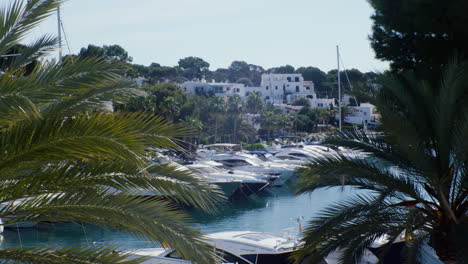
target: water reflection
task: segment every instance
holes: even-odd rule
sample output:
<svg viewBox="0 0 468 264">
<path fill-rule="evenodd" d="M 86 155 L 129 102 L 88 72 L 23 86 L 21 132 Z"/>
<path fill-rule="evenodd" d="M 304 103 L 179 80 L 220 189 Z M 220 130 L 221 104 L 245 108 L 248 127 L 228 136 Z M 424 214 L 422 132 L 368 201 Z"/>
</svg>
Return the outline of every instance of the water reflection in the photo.
<svg viewBox="0 0 468 264">
<path fill-rule="evenodd" d="M 225 231 L 244 230 L 279 233 L 285 229 L 298 226 L 294 219 L 302 215 L 307 220 L 314 218 L 320 210 L 334 202 L 339 201 L 357 192 L 349 189 L 334 188 L 317 191 L 310 195 L 294 195 L 294 191 L 287 187 L 273 188 L 245 200 L 240 200 L 225 204 L 219 211 L 218 215 L 210 215 L 197 210 L 189 212 L 202 231 L 206 233 Z M 1 248 L 14 247 L 28 247 L 40 244 L 63 246 L 90 245 L 104 243 L 118 243 L 120 248 L 130 249 L 159 246 L 156 243 L 137 239 L 129 233 L 111 229 L 103 229 L 92 225 L 64 224 L 42 224 L 35 228 L 22 228 L 18 230 L 5 230 L 3 243 L 0 244 Z"/>
</svg>

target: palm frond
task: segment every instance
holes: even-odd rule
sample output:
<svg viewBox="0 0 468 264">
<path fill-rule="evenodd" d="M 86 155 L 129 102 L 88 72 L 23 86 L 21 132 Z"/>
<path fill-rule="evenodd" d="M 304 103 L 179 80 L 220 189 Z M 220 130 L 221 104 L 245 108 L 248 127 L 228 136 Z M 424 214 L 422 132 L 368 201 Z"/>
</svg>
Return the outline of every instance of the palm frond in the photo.
<svg viewBox="0 0 468 264">
<path fill-rule="evenodd" d="M 415 182 L 413 174 L 406 175 L 403 170 L 396 173 L 390 169 L 383 166 L 375 158 L 365 159 L 360 159 L 356 157 L 349 157 L 338 154 L 321 157 L 313 158 L 308 165 L 300 170 L 301 173 L 297 185 L 297 192 L 302 193 L 312 192 L 316 189 L 343 186 L 351 186 L 380 193 L 392 193 L 392 197 L 411 197 L 425 204 L 430 196 L 429 194 L 424 195 L 424 189 L 420 187 L 424 184 L 424 179 L 419 179 L 419 182 Z"/>
<path fill-rule="evenodd" d="M 5 54 L 10 48 L 19 43 L 25 36 L 30 31 L 41 22 L 51 15 L 62 2 L 59 0 L 30 0 L 25 5 L 19 0 L 15 0 L 6 8 L 0 10 L 0 55 Z"/>
<path fill-rule="evenodd" d="M 49 52 L 55 49 L 57 44 L 57 39 L 50 35 L 44 35 L 36 40 L 36 41 L 28 45 L 23 49 L 21 49 L 21 53 L 16 56 L 11 57 L 11 63 L 7 66 L 9 67 L 3 70 L 5 71 L 20 73 L 19 72 L 22 68 L 45 55 Z"/>
<path fill-rule="evenodd" d="M 155 164 L 149 168 L 142 170 L 129 161 L 124 160 L 119 162 L 97 162 L 49 164 L 46 168 L 37 168 L 24 175 L 13 180 L 3 181 L 0 187 L 0 203 L 22 198 L 50 193 L 72 193 L 78 191 L 98 191 L 107 187 L 119 191 L 131 193 L 135 196 L 164 196 L 186 206 L 199 208 L 214 214 L 217 205 L 225 199 L 217 186 L 209 184 L 200 179 L 196 178 L 188 171 L 181 170 L 176 166 L 169 164 Z"/>
<path fill-rule="evenodd" d="M 35 104 L 31 102 L 28 98 L 21 95 L 15 94 L 9 94 L 11 95 L 0 96 L 0 129 L 4 129 L 12 125 L 15 121 L 19 120 L 32 119 L 36 119 L 41 116 L 40 111 Z"/>
<path fill-rule="evenodd" d="M 102 264 L 135 264 L 140 263 L 148 259 L 147 257 L 132 258 L 130 253 L 126 253 L 120 252 L 115 246 L 81 246 L 61 248 L 56 248 L 48 246 L 34 246 L 36 247 L 24 248 L 16 248 L 0 249 L 0 259 L 3 260 L 2 263 L 25 263 L 48 264 L 65 264 L 72 263 L 81 264 L 85 263 Z"/>
<path fill-rule="evenodd" d="M 25 199 L 13 206 L 6 206 L 0 209 L 0 215 L 6 224 L 11 223 L 33 221 L 48 221 L 77 222 L 97 225 L 105 228 L 110 227 L 130 232 L 139 238 L 143 238 L 166 243 L 177 249 L 184 258 L 202 263 L 213 263 L 215 259 L 210 246 L 204 242 L 201 234 L 189 220 L 188 215 L 178 210 L 170 202 L 158 199 L 137 198 L 132 195 L 107 189 L 99 192 L 88 192 L 69 194 L 51 194 Z"/>
<path fill-rule="evenodd" d="M 117 65 L 109 63 L 98 58 L 84 58 L 71 63 L 65 63 L 60 65 L 56 62 L 43 62 L 30 74 L 19 78 L 12 72 L 7 72 L 0 76 L 0 95 L 15 94 L 20 94 L 29 98 L 36 103 L 50 103 L 60 99 L 67 99 L 87 93 L 90 89 L 94 89 L 108 85 L 119 79 L 119 76 L 116 74 L 119 69 Z"/>
</svg>

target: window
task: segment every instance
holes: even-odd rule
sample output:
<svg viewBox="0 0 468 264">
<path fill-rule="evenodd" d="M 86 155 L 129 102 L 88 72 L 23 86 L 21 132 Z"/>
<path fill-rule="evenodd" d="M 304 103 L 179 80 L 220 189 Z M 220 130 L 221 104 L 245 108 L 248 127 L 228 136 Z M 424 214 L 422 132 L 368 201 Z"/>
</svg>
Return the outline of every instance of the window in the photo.
<svg viewBox="0 0 468 264">
<path fill-rule="evenodd" d="M 291 254 L 290 252 L 286 252 L 288 253 L 274 254 L 254 254 L 240 255 L 244 258 L 248 260 L 253 263 L 262 264 L 281 264 L 290 263 L 289 258 Z M 326 263 L 324 262 L 319 262 L 322 263 Z"/>
<path fill-rule="evenodd" d="M 251 165 L 251 164 L 244 160 L 236 159 L 232 159 L 228 160 L 222 160 L 218 161 L 224 164 L 229 167 L 240 166 L 244 166 Z"/>
<path fill-rule="evenodd" d="M 275 86 L 275 90 L 278 90 L 278 86 Z"/>
<path fill-rule="evenodd" d="M 299 80 L 300 82 L 299 77 L 295 77 L 295 82 L 299 82 Z"/>
<path fill-rule="evenodd" d="M 291 77 L 287 77 L 287 81 L 289 82 L 293 81 L 291 79 Z"/>
<path fill-rule="evenodd" d="M 270 89 L 269 88 L 269 86 L 266 86 L 266 90 Z"/>
<path fill-rule="evenodd" d="M 284 160 L 300 160 L 300 159 L 295 157 L 289 156 L 275 156 L 279 159 Z M 289 114 L 289 111 L 288 112 Z"/>
<path fill-rule="evenodd" d="M 306 90 L 310 90 L 310 86 L 309 88 L 307 85 Z"/>
<path fill-rule="evenodd" d="M 182 258 L 177 251 L 173 251 L 171 252 L 167 255 L 166 256 L 167 258 L 182 259 Z"/>
<path fill-rule="evenodd" d="M 313 99 L 313 95 L 308 95 L 305 97 L 312 99 Z"/>
<path fill-rule="evenodd" d="M 268 96 L 267 95 L 265 99 L 268 100 L 271 98 Z"/>
<path fill-rule="evenodd" d="M 308 156 L 302 153 L 289 153 L 289 155 L 294 156 L 307 158 Z"/>
<path fill-rule="evenodd" d="M 229 263 L 244 264 L 248 264 L 248 262 L 242 259 L 241 258 L 230 253 L 217 248 L 216 251 L 216 255 L 217 255 L 223 259 L 223 262 Z"/>
<path fill-rule="evenodd" d="M 230 91 L 230 87 L 228 87 L 227 86 L 226 91 Z"/>
<path fill-rule="evenodd" d="M 299 92 L 299 86 L 296 86 L 296 92 Z"/>
<path fill-rule="evenodd" d="M 283 85 L 283 91 L 287 90 L 286 89 L 286 85 L 284 83 Z"/>
<path fill-rule="evenodd" d="M 240 88 L 237 88 L 237 92 L 240 92 Z"/>
</svg>

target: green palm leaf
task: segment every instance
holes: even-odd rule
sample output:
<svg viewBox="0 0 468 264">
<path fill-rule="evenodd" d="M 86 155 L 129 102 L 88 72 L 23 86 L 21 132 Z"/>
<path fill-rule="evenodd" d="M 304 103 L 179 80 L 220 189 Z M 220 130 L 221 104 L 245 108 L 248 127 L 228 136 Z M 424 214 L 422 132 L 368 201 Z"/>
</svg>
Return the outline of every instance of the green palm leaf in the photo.
<svg viewBox="0 0 468 264">
<path fill-rule="evenodd" d="M 12 249 L 12 248 L 0 250 L 0 258 L 8 262 L 5 263 L 25 263 L 48 264 L 65 264 L 72 263 L 81 264 L 85 263 L 108 264 L 112 264 L 116 263 L 121 264 L 133 264 L 140 263 L 148 258 L 143 257 L 131 259 L 131 255 L 119 253 L 116 247 L 110 246 L 84 247 L 77 247 L 59 248 L 36 246 L 36 247 L 17 249 Z"/>
<path fill-rule="evenodd" d="M 427 243 L 434 247 L 440 259 L 448 264 L 455 260 L 461 263 L 464 259 L 462 250 L 466 243 L 458 234 L 468 225 L 468 186 L 467 182 L 468 162 L 466 139 L 468 134 L 467 99 L 468 68 L 466 63 L 456 63 L 448 67 L 440 84 L 418 81 L 411 72 L 398 75 L 384 75 L 382 85 L 371 99 L 379 110 L 384 131 L 383 135 L 369 135 L 362 131 L 347 131 L 334 134 L 326 140 L 326 144 L 343 146 L 356 151 L 356 155 L 331 154 L 324 157 L 313 158 L 309 164 L 300 170 L 298 192 L 307 193 L 322 188 L 346 186 L 367 191 L 367 197 L 358 196 L 325 209 L 319 217 L 310 221 L 304 236 L 305 246 L 296 254 L 296 259 L 309 255 L 317 259 L 337 249 L 341 250 L 341 263 L 352 263 L 361 256 L 367 246 L 378 237 L 386 234 L 390 240 L 384 247 L 384 254 L 395 238 L 403 232 L 413 235 L 408 238 L 406 251 L 408 264 L 422 262 L 423 257 L 419 251 Z"/>
</svg>

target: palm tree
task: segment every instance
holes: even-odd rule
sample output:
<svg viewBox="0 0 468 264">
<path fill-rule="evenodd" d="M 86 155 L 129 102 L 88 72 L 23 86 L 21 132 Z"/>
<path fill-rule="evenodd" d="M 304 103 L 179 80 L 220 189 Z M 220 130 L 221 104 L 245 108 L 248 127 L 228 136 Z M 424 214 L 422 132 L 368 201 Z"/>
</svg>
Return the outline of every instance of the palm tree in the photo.
<svg viewBox="0 0 468 264">
<path fill-rule="evenodd" d="M 210 114 L 214 117 L 215 121 L 214 130 L 214 143 L 218 143 L 218 130 L 219 118 L 225 113 L 226 109 L 226 105 L 224 99 L 218 96 L 213 96 L 213 97 L 209 99 L 209 104 L 212 111 Z"/>
<path fill-rule="evenodd" d="M 252 93 L 247 96 L 246 107 L 248 112 L 253 114 L 257 114 L 261 112 L 263 108 L 264 104 L 264 101 L 262 97 L 256 93 Z"/>
<path fill-rule="evenodd" d="M 227 112 L 228 116 L 230 116 L 232 120 L 233 124 L 233 141 L 237 143 L 237 134 L 238 126 L 241 121 L 242 107 L 242 101 L 240 97 L 241 96 L 235 95 L 234 96 L 230 96 L 227 101 L 227 106 L 226 104 Z"/>
<path fill-rule="evenodd" d="M 441 83 L 418 82 L 412 73 L 384 77 L 380 88 L 371 99 L 382 115 L 383 136 L 374 136 L 356 131 L 340 133 L 327 139 L 327 143 L 346 147 L 371 154 L 372 158 L 349 157 L 338 153 L 330 156 L 314 158 L 302 171 L 298 184 L 300 193 L 308 193 L 318 189 L 344 185 L 367 191 L 367 194 L 359 194 L 342 203 L 335 204 L 325 209 L 319 217 L 310 221 L 304 235 L 304 246 L 296 256 L 299 258 L 310 254 L 315 258 L 326 255 L 337 248 L 341 249 L 342 263 L 352 263 L 361 256 L 365 248 L 377 238 L 384 235 L 388 236 L 387 248 L 401 234 L 405 232 L 407 241 L 405 250 L 408 263 L 418 263 L 421 246 L 427 244 L 434 248 L 440 260 L 446 263 L 467 263 L 468 215 L 468 112 L 468 64 L 455 63 L 444 72 Z"/>
<path fill-rule="evenodd" d="M 39 64 L 25 75 L 24 67 L 56 47 L 57 40 L 51 36 L 44 36 L 22 50 L 0 73 L 0 205 L 0 217 L 4 224 L 11 224 L 27 221 L 59 221 L 86 223 L 128 231 L 138 237 L 166 243 L 178 249 L 183 256 L 198 263 L 213 263 L 215 259 L 208 245 L 204 243 L 200 232 L 196 230 L 186 214 L 178 210 L 175 203 L 182 203 L 212 211 L 214 205 L 220 198 L 216 189 L 171 165 L 161 163 L 151 166 L 152 161 L 146 150 L 151 147 L 162 148 L 179 148 L 179 143 L 176 138 L 183 136 L 188 130 L 177 124 L 170 124 L 161 118 L 138 113 L 105 113 L 100 111 L 103 102 L 109 100 L 111 95 L 119 95 L 120 99 L 131 94 L 132 89 L 124 89 L 129 84 L 119 78 L 117 66 L 101 59 L 91 58 L 72 61 L 66 59 L 62 65 L 52 61 Z M 84 246 L 62 248 L 42 245 L 30 248 L 0 248 L 0 262 L 29 263 L 137 263 L 143 259 L 130 260 L 113 246 L 94 247 Z M 61 4 L 61 0 L 31 0 L 27 2 L 15 1 L 0 11 L 0 58 L 14 46 L 36 25 L 47 17 Z M 166 199 L 149 199 L 139 198 L 143 191 L 151 191 L 158 195 L 171 195 Z"/>
</svg>

